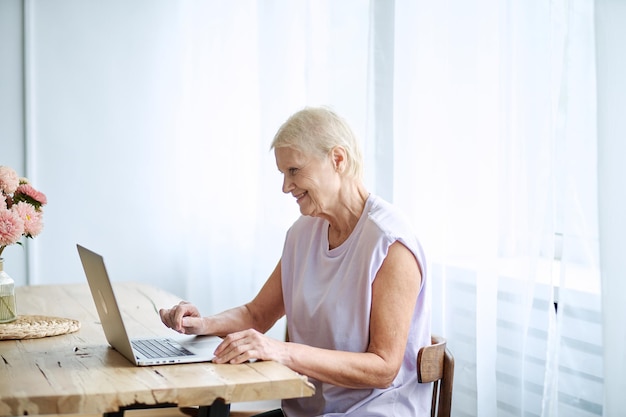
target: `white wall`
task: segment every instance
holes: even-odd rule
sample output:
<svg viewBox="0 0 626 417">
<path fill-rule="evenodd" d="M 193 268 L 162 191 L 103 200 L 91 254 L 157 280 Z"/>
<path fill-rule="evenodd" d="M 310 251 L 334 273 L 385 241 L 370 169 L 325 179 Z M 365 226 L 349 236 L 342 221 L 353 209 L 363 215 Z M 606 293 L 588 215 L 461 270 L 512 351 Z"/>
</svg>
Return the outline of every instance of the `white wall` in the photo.
<svg viewBox="0 0 626 417">
<path fill-rule="evenodd" d="M 618 0 L 597 0 L 596 5 L 596 26 L 598 109 L 598 147 L 600 239 L 601 267 L 602 272 L 605 361 L 605 401 L 604 416 L 620 415 L 626 408 L 626 397 L 623 392 L 626 382 L 626 328 L 623 321 L 626 316 L 626 304 L 623 299 L 626 292 L 626 261 L 624 239 L 626 235 L 626 176 L 624 172 L 626 152 L 626 56 L 623 51 L 626 40 L 626 2 Z"/>
<path fill-rule="evenodd" d="M 185 239 L 175 208 L 177 184 L 183 177 L 169 158 L 176 154 L 175 140 L 182 75 L 176 64 L 180 57 L 174 45 L 180 40 L 179 29 L 171 15 L 172 10 L 159 2 L 148 8 L 145 2 L 129 2 L 122 8 L 121 3 L 54 1 L 50 2 L 33 2 L 27 17 L 31 42 L 26 45 L 31 64 L 26 68 L 27 78 L 32 86 L 29 96 L 32 124 L 30 157 L 38 170 L 34 173 L 37 186 L 47 194 L 49 203 L 45 209 L 45 231 L 32 242 L 36 259 L 31 276 L 31 283 L 80 282 L 84 280 L 74 244 L 78 242 L 104 254 L 114 278 L 167 282 L 166 276 L 184 276 L 185 271 L 175 264 L 175 255 Z M 171 281 L 167 288 L 184 292 L 184 282 Z"/>
<path fill-rule="evenodd" d="M 23 75 L 22 0 L 7 0 L 0 2 L 0 165 L 7 165 L 13 167 L 22 177 L 26 175 L 24 139 L 24 126 Z M 6 260 L 5 269 L 15 278 L 17 283 L 25 283 L 27 274 L 27 253 L 25 248 L 15 246 L 4 249 L 3 256 Z"/>
</svg>

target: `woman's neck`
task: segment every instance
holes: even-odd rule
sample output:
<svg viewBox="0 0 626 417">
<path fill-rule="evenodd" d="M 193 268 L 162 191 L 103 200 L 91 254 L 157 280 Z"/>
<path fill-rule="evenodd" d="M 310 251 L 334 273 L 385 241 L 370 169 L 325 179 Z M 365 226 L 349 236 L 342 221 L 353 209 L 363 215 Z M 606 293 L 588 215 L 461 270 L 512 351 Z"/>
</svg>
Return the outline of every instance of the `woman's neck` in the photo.
<svg viewBox="0 0 626 417">
<path fill-rule="evenodd" d="M 333 211 L 332 215 L 325 216 L 330 225 L 328 232 L 329 245 L 331 249 L 341 245 L 350 235 L 356 226 L 364 210 L 369 194 L 364 185 L 359 182 L 350 187 L 344 189 L 345 191 L 340 192 L 337 205 Z"/>
</svg>

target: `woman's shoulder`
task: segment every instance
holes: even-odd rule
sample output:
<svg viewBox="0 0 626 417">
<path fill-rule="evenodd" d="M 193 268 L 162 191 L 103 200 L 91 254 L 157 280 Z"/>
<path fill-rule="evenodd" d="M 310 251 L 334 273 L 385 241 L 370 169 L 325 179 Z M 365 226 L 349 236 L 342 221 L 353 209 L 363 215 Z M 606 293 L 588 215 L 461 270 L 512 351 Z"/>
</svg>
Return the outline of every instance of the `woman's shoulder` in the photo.
<svg viewBox="0 0 626 417">
<path fill-rule="evenodd" d="M 369 212 L 368 219 L 371 227 L 377 229 L 376 233 L 384 235 L 387 242 L 392 242 L 399 241 L 412 251 L 421 267 L 423 275 L 425 274 L 426 268 L 424 251 L 412 224 L 404 212 L 392 204 L 379 197 L 374 197 Z"/>
<path fill-rule="evenodd" d="M 370 201 L 368 215 L 369 220 L 374 224 L 384 230 L 391 232 L 413 233 L 413 228 L 410 222 L 404 213 L 399 208 L 380 197 L 375 195 L 370 195 Z"/>
</svg>

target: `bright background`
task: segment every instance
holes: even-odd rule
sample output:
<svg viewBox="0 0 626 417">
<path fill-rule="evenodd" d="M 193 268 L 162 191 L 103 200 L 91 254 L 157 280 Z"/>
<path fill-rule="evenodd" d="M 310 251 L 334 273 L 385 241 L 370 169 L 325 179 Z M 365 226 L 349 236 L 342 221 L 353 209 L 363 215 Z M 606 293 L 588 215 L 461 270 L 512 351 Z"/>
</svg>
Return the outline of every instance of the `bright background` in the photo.
<svg viewBox="0 0 626 417">
<path fill-rule="evenodd" d="M 415 224 L 432 266 L 434 331 L 447 337 L 457 361 L 453 410 L 455 416 L 614 416 L 626 413 L 626 400 L 618 387 L 626 386 L 626 343 L 622 236 L 626 233 L 624 184 L 626 68 L 626 3 L 618 0 L 507 1 L 311 0 L 174 1 L 160 0 L 1 0 L 0 9 L 0 163 L 14 168 L 48 196 L 42 235 L 4 251 L 5 268 L 19 285 L 85 282 L 75 246 L 78 242 L 104 255 L 112 278 L 152 283 L 192 301 L 207 315 L 246 302 L 256 293 L 278 260 L 286 230 L 299 214 L 294 199 L 281 193 L 281 179 L 269 148 L 274 132 L 289 115 L 306 105 L 328 105 L 347 118 L 362 141 L 366 157 L 366 182 L 369 189 L 401 207 Z M 271 333 L 278 338 L 283 334 L 282 322 Z"/>
</svg>

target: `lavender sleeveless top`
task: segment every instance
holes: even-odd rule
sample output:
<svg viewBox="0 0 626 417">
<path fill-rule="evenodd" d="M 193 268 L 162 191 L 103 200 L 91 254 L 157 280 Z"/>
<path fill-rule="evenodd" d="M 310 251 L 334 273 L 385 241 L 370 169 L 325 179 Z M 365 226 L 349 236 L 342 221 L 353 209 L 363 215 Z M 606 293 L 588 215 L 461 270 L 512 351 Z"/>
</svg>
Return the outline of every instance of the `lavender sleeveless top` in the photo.
<svg viewBox="0 0 626 417">
<path fill-rule="evenodd" d="M 316 389 L 314 397 L 283 400 L 282 407 L 287 417 L 340 416 L 360 417 L 419 416 L 430 416 L 431 384 L 418 384 L 416 372 L 416 356 L 420 347 L 430 344 L 431 326 L 430 286 L 424 253 L 419 242 L 408 223 L 394 207 L 379 197 L 370 195 L 355 229 L 346 241 L 339 247 L 329 250 L 327 221 L 316 217 L 302 216 L 288 230 L 282 254 L 282 284 L 289 336 L 291 341 L 321 348 L 365 353 L 368 346 L 372 289 L 372 283 L 392 244 L 398 241 L 411 250 L 420 266 L 422 277 L 422 284 L 414 311 L 407 345 L 401 369 L 391 386 L 385 389 L 347 389 L 311 379 Z"/>
</svg>

